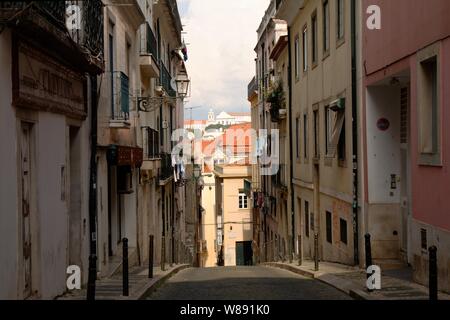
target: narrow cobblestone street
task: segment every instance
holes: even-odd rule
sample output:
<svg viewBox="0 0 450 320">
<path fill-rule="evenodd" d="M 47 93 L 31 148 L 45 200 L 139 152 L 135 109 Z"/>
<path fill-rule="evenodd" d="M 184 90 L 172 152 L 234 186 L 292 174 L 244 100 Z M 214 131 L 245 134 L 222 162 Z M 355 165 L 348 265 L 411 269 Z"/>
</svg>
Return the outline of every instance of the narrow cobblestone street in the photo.
<svg viewBox="0 0 450 320">
<path fill-rule="evenodd" d="M 254 267 L 239 267 L 191 268 L 180 271 L 146 299 L 157 300 L 347 300 L 351 298 L 334 288 L 320 282 L 283 270 L 267 267 L 258 266 Z"/>
<path fill-rule="evenodd" d="M 106 311 L 125 319 L 139 306 L 150 319 L 162 312 L 165 319 L 222 319 L 229 316 L 259 316 L 263 319 L 301 318 L 310 307 L 316 316 L 375 317 L 384 319 L 388 313 L 384 307 L 367 307 L 368 303 L 407 301 L 430 317 L 438 302 L 450 303 L 450 111 L 450 0 L 208 0 L 13 0 L 0 3 L 0 301 L 90 301 L 98 301 L 103 319 Z M 64 307 L 59 317 L 80 312 L 79 320 L 94 316 L 80 308 Z M 396 308 L 404 319 L 417 315 L 410 306 Z M 35 311 L 12 304 L 13 311 L 29 311 L 36 317 Z M 329 300 L 338 307 L 316 307 Z M 431 308 L 422 307 L 424 301 L 434 302 Z M 105 301 L 113 301 L 113 308 L 105 308 Z M 362 312 L 352 306 L 361 304 Z"/>
</svg>

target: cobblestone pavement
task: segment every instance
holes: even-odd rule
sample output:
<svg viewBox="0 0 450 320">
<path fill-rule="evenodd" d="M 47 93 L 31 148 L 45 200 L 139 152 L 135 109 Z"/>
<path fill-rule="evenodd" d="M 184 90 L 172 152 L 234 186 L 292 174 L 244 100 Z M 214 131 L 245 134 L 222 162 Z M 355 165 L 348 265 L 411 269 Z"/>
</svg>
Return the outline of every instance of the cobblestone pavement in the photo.
<svg viewBox="0 0 450 320">
<path fill-rule="evenodd" d="M 251 267 L 228 267 L 206 268 L 191 268 L 181 271 L 166 282 L 162 287 L 158 289 L 147 299 L 164 300 L 276 300 L 346 300 L 351 298 L 334 288 L 318 281 L 301 276 L 284 270 L 261 266 Z"/>
<path fill-rule="evenodd" d="M 381 283 L 381 290 L 377 290 L 372 292 L 368 292 L 366 286 L 367 276 L 365 271 L 355 267 L 351 267 L 339 264 L 326 262 L 321 262 L 319 271 L 314 271 L 314 261 L 304 260 L 302 266 L 298 266 L 298 262 L 294 261 L 291 263 L 269 263 L 265 264 L 270 266 L 287 270 L 300 275 L 315 279 L 340 290 L 357 299 L 374 300 L 425 300 L 429 299 L 428 288 L 413 282 L 411 270 L 407 268 L 392 270 L 386 270 L 382 272 Z M 450 295 L 441 292 L 439 295 L 439 300 L 450 300 Z"/>
<path fill-rule="evenodd" d="M 141 299 L 145 296 L 147 291 L 156 285 L 163 282 L 173 274 L 188 266 L 186 265 L 171 265 L 167 264 L 165 271 L 162 271 L 160 267 L 153 267 L 153 279 L 148 279 L 148 267 L 131 267 L 129 273 L 129 296 L 126 297 L 122 296 L 123 289 L 122 274 L 120 273 L 116 274 L 109 278 L 106 278 L 96 281 L 96 289 L 95 300 L 134 300 Z M 63 300 L 86 300 L 86 289 L 82 290 L 76 290 L 72 292 L 69 292 L 57 299 Z"/>
</svg>

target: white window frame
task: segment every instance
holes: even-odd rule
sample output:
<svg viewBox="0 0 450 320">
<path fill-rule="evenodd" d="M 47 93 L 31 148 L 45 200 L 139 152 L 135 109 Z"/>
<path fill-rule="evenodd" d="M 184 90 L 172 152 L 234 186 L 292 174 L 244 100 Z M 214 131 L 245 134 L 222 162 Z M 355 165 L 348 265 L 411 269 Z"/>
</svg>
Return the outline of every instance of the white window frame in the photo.
<svg viewBox="0 0 450 320">
<path fill-rule="evenodd" d="M 323 13 L 323 50 L 326 56 L 327 55 L 328 55 L 330 51 L 330 1 L 328 0 L 324 0 L 323 3 L 323 9 L 322 7 Z"/>
<path fill-rule="evenodd" d="M 339 44 L 339 41 L 343 41 L 345 38 L 345 0 L 337 0 L 336 7 L 337 12 L 336 15 L 336 34 L 338 42 Z"/>
<path fill-rule="evenodd" d="M 298 34 L 295 39 L 295 76 L 297 80 L 300 78 L 300 49 L 299 44 L 300 40 Z"/>
<path fill-rule="evenodd" d="M 302 40 L 303 58 L 303 70 L 305 73 L 308 69 L 308 29 L 306 25 L 303 29 L 302 34 Z"/>
<path fill-rule="evenodd" d="M 442 166 L 442 135 L 441 131 L 442 125 L 442 109 L 441 92 L 442 88 L 441 69 L 441 45 L 439 42 L 420 51 L 417 55 L 417 68 L 418 72 L 417 89 L 418 129 L 419 165 Z M 430 115 L 433 107 L 429 105 L 429 92 L 424 92 L 428 86 L 426 82 L 426 75 L 424 74 L 423 65 L 431 59 L 436 59 L 436 86 L 435 117 L 434 121 Z"/>
<path fill-rule="evenodd" d="M 240 192 L 238 197 L 239 201 L 238 205 L 239 209 L 248 209 L 248 198 L 246 194 L 241 192 Z"/>
</svg>

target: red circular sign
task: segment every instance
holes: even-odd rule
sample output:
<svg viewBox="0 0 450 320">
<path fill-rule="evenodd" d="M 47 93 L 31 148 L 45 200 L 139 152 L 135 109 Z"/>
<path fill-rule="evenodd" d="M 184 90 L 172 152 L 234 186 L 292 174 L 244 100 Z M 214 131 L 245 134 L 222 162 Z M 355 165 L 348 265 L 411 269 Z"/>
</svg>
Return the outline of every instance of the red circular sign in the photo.
<svg viewBox="0 0 450 320">
<path fill-rule="evenodd" d="M 390 124 L 389 120 L 385 118 L 382 118 L 377 121 L 377 126 L 379 130 L 384 131 L 388 130 L 390 126 Z"/>
</svg>

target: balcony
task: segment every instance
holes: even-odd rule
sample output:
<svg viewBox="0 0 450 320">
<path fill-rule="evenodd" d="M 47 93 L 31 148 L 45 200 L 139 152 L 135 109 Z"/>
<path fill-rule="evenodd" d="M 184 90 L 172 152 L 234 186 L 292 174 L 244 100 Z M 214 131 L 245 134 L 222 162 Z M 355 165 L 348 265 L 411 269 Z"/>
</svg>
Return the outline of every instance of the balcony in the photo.
<svg viewBox="0 0 450 320">
<path fill-rule="evenodd" d="M 253 77 L 253 78 L 249 84 L 248 85 L 248 100 L 250 101 L 257 96 L 258 92 L 258 84 L 256 80 L 256 77 Z"/>
<path fill-rule="evenodd" d="M 173 174 L 174 174 L 172 165 L 171 154 L 166 153 L 162 153 L 161 156 L 161 167 L 159 170 L 159 175 L 160 185 L 165 185 L 173 179 Z"/>
<path fill-rule="evenodd" d="M 127 75 L 120 71 L 115 71 L 111 73 L 112 86 L 111 99 L 111 112 L 110 127 L 115 128 L 130 128 L 129 115 L 130 94 L 129 91 L 129 80 Z"/>
<path fill-rule="evenodd" d="M 286 118 L 286 112 L 287 114 L 286 105 L 285 93 L 284 91 L 282 82 L 280 80 L 276 80 L 275 84 L 271 86 L 266 102 L 270 104 L 270 113 L 272 122 L 279 122 Z"/>
<path fill-rule="evenodd" d="M 78 66 L 80 71 L 84 71 L 96 74 L 102 73 L 104 68 L 103 53 L 103 5 L 101 0 L 84 1 L 80 0 L 70 1 L 56 0 L 54 1 L 16 1 L 0 2 L 0 23 L 7 23 L 24 36 L 34 40 L 38 44 L 45 44 L 45 47 L 49 50 Z M 66 12 L 72 6 L 77 6 L 80 10 L 80 25 L 69 30 L 66 24 Z M 77 50 L 74 50 L 73 41 L 77 44 Z"/>
<path fill-rule="evenodd" d="M 141 29 L 140 49 L 140 54 L 139 61 L 142 74 L 147 77 L 152 78 L 156 78 L 160 77 L 160 72 L 157 57 L 157 41 L 155 36 L 149 24 L 145 23 L 144 25 L 141 25 Z"/>
<path fill-rule="evenodd" d="M 276 13 L 275 18 L 279 19 L 284 20 L 289 24 L 291 24 L 297 15 L 300 9 L 301 10 L 305 4 L 305 0 L 289 1 L 291 0 L 277 0 L 276 3 Z"/>
<path fill-rule="evenodd" d="M 160 76 L 159 83 L 160 85 L 170 97 L 176 97 L 176 91 L 172 88 L 171 84 L 172 78 L 170 73 L 167 69 L 163 62 L 160 59 Z"/>
</svg>

